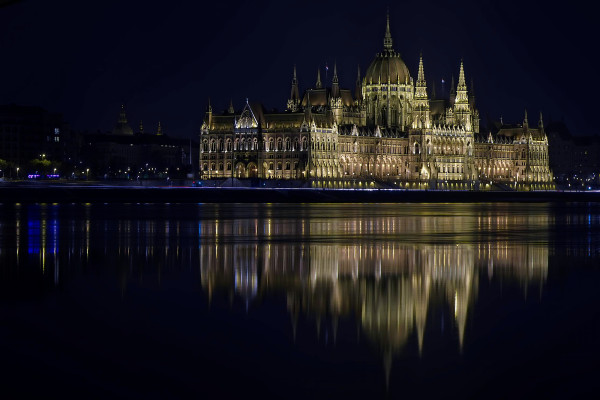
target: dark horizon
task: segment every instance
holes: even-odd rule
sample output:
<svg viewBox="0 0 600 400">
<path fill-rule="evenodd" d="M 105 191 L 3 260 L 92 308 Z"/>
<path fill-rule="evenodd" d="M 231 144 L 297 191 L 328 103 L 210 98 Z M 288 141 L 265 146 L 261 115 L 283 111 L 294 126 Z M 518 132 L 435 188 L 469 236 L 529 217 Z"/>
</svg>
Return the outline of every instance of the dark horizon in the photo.
<svg viewBox="0 0 600 400">
<path fill-rule="evenodd" d="M 238 111 L 247 98 L 282 111 L 289 96 L 293 64 L 297 66 L 301 91 L 314 85 L 317 67 L 325 80 L 325 65 L 329 66 L 328 85 L 336 61 L 342 87 L 353 89 L 359 64 L 363 75 L 376 53 L 381 51 L 387 3 L 378 1 L 367 7 L 357 2 L 310 3 L 302 2 L 281 3 L 268 1 L 194 5 L 178 0 L 159 5 L 133 1 L 123 4 L 117 1 L 88 4 L 67 0 L 50 4 L 37 0 L 3 3 L 0 12 L 1 48 L 7 62 L 2 63 L 0 103 L 42 106 L 52 112 L 60 112 L 75 130 L 110 131 L 115 124 L 121 104 L 125 104 L 130 125 L 136 129 L 141 119 L 147 132 L 153 132 L 160 120 L 164 132 L 175 137 L 196 138 L 209 97 L 216 113 L 226 109 L 231 99 Z M 453 74 L 457 78 L 460 59 L 464 60 L 468 89 L 473 81 L 482 124 L 487 126 L 487 117 L 513 123 L 522 122 L 524 109 L 528 109 L 530 123 L 537 123 L 539 112 L 543 111 L 544 121 L 563 120 L 575 135 L 597 134 L 593 96 L 600 86 L 593 78 L 595 55 L 590 53 L 585 39 L 592 36 L 592 15 L 574 5 L 568 9 L 547 5 L 543 7 L 511 1 L 498 2 L 463 2 L 451 6 L 439 1 L 408 1 L 389 5 L 393 43 L 415 79 L 419 54 L 422 50 L 428 89 L 434 84 L 439 98 L 442 90 L 441 80 L 446 79 L 446 94 Z"/>
</svg>

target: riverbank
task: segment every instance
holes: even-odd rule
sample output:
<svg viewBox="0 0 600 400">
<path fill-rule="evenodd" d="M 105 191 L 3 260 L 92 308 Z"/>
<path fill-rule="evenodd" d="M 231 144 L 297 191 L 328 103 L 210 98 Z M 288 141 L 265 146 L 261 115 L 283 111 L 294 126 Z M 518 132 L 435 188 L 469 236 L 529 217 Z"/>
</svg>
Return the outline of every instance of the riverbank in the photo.
<svg viewBox="0 0 600 400">
<path fill-rule="evenodd" d="M 433 191 L 386 189 L 363 190 L 291 188 L 218 188 L 184 187 L 137 187 L 81 185 L 37 185 L 35 186 L 0 186 L 0 203 L 176 203 L 350 203 L 442 202 L 600 202 L 600 192 L 549 191 L 543 192 L 480 191 Z"/>
</svg>

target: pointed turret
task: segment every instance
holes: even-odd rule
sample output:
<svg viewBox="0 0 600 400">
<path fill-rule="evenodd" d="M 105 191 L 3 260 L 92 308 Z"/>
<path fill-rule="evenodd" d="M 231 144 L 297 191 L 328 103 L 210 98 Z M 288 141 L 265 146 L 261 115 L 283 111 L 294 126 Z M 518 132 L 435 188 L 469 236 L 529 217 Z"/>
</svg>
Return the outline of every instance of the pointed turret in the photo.
<svg viewBox="0 0 600 400">
<path fill-rule="evenodd" d="M 228 113 L 230 114 L 234 114 L 235 112 L 235 110 L 233 104 L 232 99 L 230 99 L 230 103 L 228 109 Z"/>
<path fill-rule="evenodd" d="M 466 84 L 464 70 L 463 60 L 461 59 L 458 84 L 457 91 L 464 90 L 466 91 Z"/>
<path fill-rule="evenodd" d="M 414 105 L 415 117 L 413 120 L 413 128 L 429 128 L 430 124 L 429 101 L 427 95 L 427 91 L 426 82 L 424 74 L 423 58 L 421 53 L 420 56 L 417 81 L 415 86 Z"/>
<path fill-rule="evenodd" d="M 415 89 L 415 99 L 427 99 L 426 86 L 426 81 L 424 75 L 424 70 L 422 54 L 420 56 L 418 71 L 418 75 L 416 84 Z"/>
<path fill-rule="evenodd" d="M 468 131 L 472 129 L 471 120 L 471 116 L 469 104 L 469 100 L 465 76 L 464 67 L 463 61 L 461 60 L 460 66 L 458 83 L 456 92 L 456 96 L 454 104 L 455 123 L 463 125 L 464 124 Z"/>
<path fill-rule="evenodd" d="M 316 89 L 321 89 L 322 87 L 320 71 L 320 68 L 318 68 L 317 73 L 317 80 L 315 86 Z"/>
<path fill-rule="evenodd" d="M 297 111 L 300 104 L 300 99 L 299 95 L 298 82 L 296 71 L 296 65 L 294 65 L 293 72 L 292 84 L 290 97 L 287 104 L 287 110 L 293 112 Z"/>
<path fill-rule="evenodd" d="M 384 38 L 384 50 L 389 52 L 393 51 L 393 42 L 390 30 L 389 15 L 389 10 L 388 8 L 386 19 L 386 30 Z"/>
<path fill-rule="evenodd" d="M 339 82 L 338 76 L 337 73 L 337 65 L 335 61 L 334 64 L 334 72 L 332 80 L 332 97 L 335 98 L 340 97 Z"/>
<path fill-rule="evenodd" d="M 524 114 L 523 127 L 526 128 L 528 127 L 528 118 L 527 109 L 525 109 Z"/>
<path fill-rule="evenodd" d="M 544 126 L 542 112 L 540 111 L 539 119 L 538 124 L 538 128 L 539 128 L 541 133 L 544 133 Z"/>
<path fill-rule="evenodd" d="M 357 103 L 362 102 L 362 87 L 361 82 L 360 65 L 358 65 L 357 76 L 355 90 L 355 99 Z"/>
</svg>

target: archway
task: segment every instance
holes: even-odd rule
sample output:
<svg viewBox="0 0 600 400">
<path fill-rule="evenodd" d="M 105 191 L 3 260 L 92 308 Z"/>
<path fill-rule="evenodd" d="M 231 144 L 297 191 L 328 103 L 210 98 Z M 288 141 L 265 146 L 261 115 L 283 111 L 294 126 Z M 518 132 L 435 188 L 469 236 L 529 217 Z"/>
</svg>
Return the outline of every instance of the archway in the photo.
<svg viewBox="0 0 600 400">
<path fill-rule="evenodd" d="M 253 162 L 252 162 L 248 164 L 247 173 L 248 178 L 258 178 L 258 170 L 257 165 Z"/>
<path fill-rule="evenodd" d="M 235 172 L 235 176 L 238 178 L 244 178 L 245 176 L 245 167 L 243 163 L 239 163 L 236 165 Z"/>
</svg>

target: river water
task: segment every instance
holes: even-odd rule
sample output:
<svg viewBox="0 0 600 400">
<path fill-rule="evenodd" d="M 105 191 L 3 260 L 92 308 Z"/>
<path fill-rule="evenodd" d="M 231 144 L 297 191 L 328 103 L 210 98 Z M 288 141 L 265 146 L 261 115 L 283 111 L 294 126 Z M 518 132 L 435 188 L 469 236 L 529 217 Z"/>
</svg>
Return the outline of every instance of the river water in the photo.
<svg viewBox="0 0 600 400">
<path fill-rule="evenodd" d="M 283 398 L 397 398 L 401 397 L 488 398 L 572 397 L 597 392 L 600 326 L 600 205 L 596 204 L 487 204 L 49 204 L 0 204 L 0 350 L 4 368 L 0 381 L 4 394 L 93 397 L 168 398 L 205 396 Z"/>
</svg>

